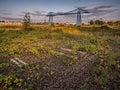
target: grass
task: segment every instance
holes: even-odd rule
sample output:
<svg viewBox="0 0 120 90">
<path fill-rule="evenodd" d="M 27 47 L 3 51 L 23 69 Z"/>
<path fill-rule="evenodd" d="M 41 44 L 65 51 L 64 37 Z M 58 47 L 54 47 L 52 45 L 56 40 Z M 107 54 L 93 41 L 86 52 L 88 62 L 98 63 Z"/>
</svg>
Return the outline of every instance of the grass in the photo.
<svg viewBox="0 0 120 90">
<path fill-rule="evenodd" d="M 0 75 L 0 85 L 1 83 L 0 87 L 1 85 L 0 89 L 3 90 L 1 89 L 6 89 L 13 90 L 13 87 L 21 87 L 23 84 L 23 79 L 18 78 L 15 74 L 8 75 L 8 76 L 1 74 Z"/>
<path fill-rule="evenodd" d="M 45 27 L 39 26 L 31 26 L 32 30 L 22 30 L 22 26 L 0 26 L 0 58 L 10 58 L 12 57 L 17 58 L 19 55 L 19 58 L 24 57 L 26 54 L 31 55 L 40 59 L 43 59 L 44 56 L 46 60 L 52 57 L 53 57 L 57 58 L 61 60 L 57 51 L 62 48 L 68 48 L 72 49 L 72 54 L 76 56 L 77 51 L 81 51 L 88 52 L 99 57 L 100 61 L 100 63 L 94 68 L 94 72 L 96 73 L 95 79 L 95 83 L 101 87 L 106 87 L 108 86 L 110 81 L 114 81 L 113 82 L 118 84 L 119 82 L 118 78 L 120 78 L 120 77 L 117 78 L 110 73 L 111 72 L 120 72 L 120 64 L 119 66 L 120 60 L 119 61 L 120 54 L 119 50 L 120 42 L 120 26 L 116 29 L 112 28 L 110 28 L 107 26 L 102 26 L 96 27 L 92 26 L 88 27 L 78 26 L 49 26 Z M 12 75 L 8 76 L 1 74 L 0 75 L 0 82 L 2 82 L 2 87 L 6 89 L 10 89 L 14 88 L 14 84 L 21 87 L 23 81 L 20 80 L 23 80 L 15 77 L 17 76 Z M 71 60 L 63 59 L 62 62 L 68 66 L 74 65 L 77 60 Z M 28 75 L 27 79 L 32 79 L 33 76 L 37 79 L 43 78 L 38 74 L 31 76 L 33 74 Z M 4 67 L 8 67 L 9 66 L 8 62 L 7 64 L 1 63 L 0 68 Z M 35 65 L 36 70 L 40 70 L 41 68 L 42 67 L 36 66 Z M 43 66 L 43 70 L 45 70 L 49 68 L 47 66 Z M 55 72 L 49 72 L 49 75 L 51 75 Z M 32 88 L 33 85 L 30 85 L 27 87 Z M 31 67 L 27 66 L 25 66 L 29 68 Z M 118 86 L 114 87 L 117 88 L 117 87 Z"/>
</svg>

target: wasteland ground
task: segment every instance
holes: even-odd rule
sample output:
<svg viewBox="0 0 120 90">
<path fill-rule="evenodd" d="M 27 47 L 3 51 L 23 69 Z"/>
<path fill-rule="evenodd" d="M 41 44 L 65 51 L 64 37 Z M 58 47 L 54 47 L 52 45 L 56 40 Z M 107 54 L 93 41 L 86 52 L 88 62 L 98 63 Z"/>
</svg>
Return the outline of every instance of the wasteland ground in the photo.
<svg viewBox="0 0 120 90">
<path fill-rule="evenodd" d="M 120 90 L 120 27 L 118 26 L 81 26 L 70 25 L 66 26 L 60 25 L 62 26 L 31 26 L 30 30 L 26 30 L 21 26 L 0 26 L 0 90 L 6 90 L 8 89 L 13 90 L 50 90 Z"/>
</svg>

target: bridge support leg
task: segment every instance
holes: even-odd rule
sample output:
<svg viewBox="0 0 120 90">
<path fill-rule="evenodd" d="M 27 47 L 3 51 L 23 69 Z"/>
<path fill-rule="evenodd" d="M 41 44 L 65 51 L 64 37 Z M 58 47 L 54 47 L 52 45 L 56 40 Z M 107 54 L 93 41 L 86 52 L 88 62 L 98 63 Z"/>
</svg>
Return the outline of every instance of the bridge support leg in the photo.
<svg viewBox="0 0 120 90">
<path fill-rule="evenodd" d="M 53 16 L 49 16 L 49 25 L 53 24 Z"/>
<path fill-rule="evenodd" d="M 79 11 L 77 14 L 77 23 L 76 21 L 77 25 L 81 25 L 82 23 L 81 17 L 81 13 Z"/>
</svg>

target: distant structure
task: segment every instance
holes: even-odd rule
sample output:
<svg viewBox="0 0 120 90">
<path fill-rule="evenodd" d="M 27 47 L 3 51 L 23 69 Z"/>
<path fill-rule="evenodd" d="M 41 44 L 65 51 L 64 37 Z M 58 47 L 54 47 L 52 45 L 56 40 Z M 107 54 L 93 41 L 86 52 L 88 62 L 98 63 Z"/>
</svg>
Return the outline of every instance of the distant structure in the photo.
<svg viewBox="0 0 120 90">
<path fill-rule="evenodd" d="M 10 21 L 6 20 L 0 20 L 0 23 L 12 23 Z"/>
<path fill-rule="evenodd" d="M 14 22 L 6 20 L 0 20 L 0 25 L 14 25 L 12 26 L 17 25 L 21 26 L 23 24 L 20 22 Z"/>
<path fill-rule="evenodd" d="M 0 20 L 0 23 L 5 23 L 5 21 L 4 20 Z"/>
<path fill-rule="evenodd" d="M 31 21 L 30 18 L 30 13 L 28 11 L 27 14 L 26 12 L 23 20 L 25 22 L 23 23 L 24 29 L 29 30 Z"/>
<path fill-rule="evenodd" d="M 53 24 L 53 16 L 56 16 L 57 14 L 53 12 L 49 12 L 46 16 L 50 17 L 49 18 L 48 22 L 50 25 Z"/>
<path fill-rule="evenodd" d="M 53 24 L 53 17 L 59 15 L 68 15 L 77 14 L 77 18 L 76 23 L 77 25 L 81 25 L 82 23 L 81 14 L 84 13 L 90 13 L 88 11 L 81 8 L 76 8 L 78 9 L 75 9 L 71 11 L 64 13 L 59 13 L 49 12 L 46 16 L 50 17 L 49 18 L 49 21 L 48 22 L 50 25 Z"/>
<path fill-rule="evenodd" d="M 25 14 L 24 19 L 24 23 L 30 23 L 31 22 L 30 17 L 30 13 L 28 12 L 26 13 Z"/>
</svg>

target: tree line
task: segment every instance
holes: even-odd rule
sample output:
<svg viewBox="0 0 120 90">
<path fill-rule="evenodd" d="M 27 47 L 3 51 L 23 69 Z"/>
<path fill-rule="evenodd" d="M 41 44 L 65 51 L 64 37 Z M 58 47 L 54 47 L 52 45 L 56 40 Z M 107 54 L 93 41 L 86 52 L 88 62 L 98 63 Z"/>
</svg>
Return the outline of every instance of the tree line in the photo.
<svg viewBox="0 0 120 90">
<path fill-rule="evenodd" d="M 120 26 L 120 21 L 107 21 L 107 22 L 100 20 L 94 20 L 96 21 L 92 20 L 88 22 L 90 23 L 88 24 L 93 25 L 104 25 L 102 24 L 115 25 Z"/>
</svg>

